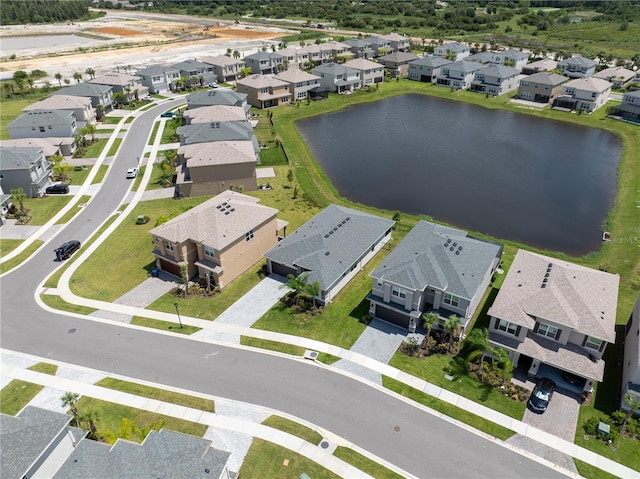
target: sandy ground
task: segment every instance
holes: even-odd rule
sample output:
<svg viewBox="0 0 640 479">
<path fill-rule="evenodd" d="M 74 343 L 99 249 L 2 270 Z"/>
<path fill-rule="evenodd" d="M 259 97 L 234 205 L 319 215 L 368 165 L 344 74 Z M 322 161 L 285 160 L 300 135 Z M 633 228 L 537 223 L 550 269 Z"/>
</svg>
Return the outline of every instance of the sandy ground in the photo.
<svg viewBox="0 0 640 479">
<path fill-rule="evenodd" d="M 282 29 L 264 28 L 248 25 L 220 24 L 216 22 L 202 23 L 196 19 L 184 20 L 168 16 L 166 21 L 156 16 L 147 18 L 125 18 L 111 15 L 91 22 L 70 23 L 49 25 L 5 26 L 0 28 L 0 46 L 3 38 L 19 36 L 62 34 L 89 35 L 105 39 L 100 45 L 109 45 L 109 50 L 80 52 L 76 51 L 79 45 L 49 46 L 12 50 L 2 49 L 0 68 L 3 77 L 11 76 L 14 70 L 30 71 L 36 69 L 45 70 L 50 76 L 42 80 L 56 84 L 54 74 L 61 73 L 64 79 L 72 79 L 74 72 L 84 73 L 87 68 L 93 68 L 97 75 L 116 70 L 118 66 L 135 68 L 154 63 L 173 63 L 200 56 L 211 56 L 224 53 L 229 48 L 240 51 L 245 56 L 271 44 L 271 40 L 286 33 Z M 15 53 L 14 61 L 8 58 Z"/>
</svg>

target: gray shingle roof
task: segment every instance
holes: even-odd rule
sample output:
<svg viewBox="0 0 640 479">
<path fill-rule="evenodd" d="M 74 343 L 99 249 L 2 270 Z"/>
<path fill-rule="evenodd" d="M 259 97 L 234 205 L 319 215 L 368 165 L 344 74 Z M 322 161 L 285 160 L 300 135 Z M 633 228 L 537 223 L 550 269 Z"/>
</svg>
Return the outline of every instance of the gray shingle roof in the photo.
<svg viewBox="0 0 640 479">
<path fill-rule="evenodd" d="M 619 280 L 618 276 L 519 249 L 499 293 L 489 311 L 490 315 L 518 324 L 532 330 L 536 318 L 541 318 L 590 336 L 610 342 L 615 342 L 615 327 Z"/>
<path fill-rule="evenodd" d="M 415 54 L 408 52 L 404 52 L 398 51 L 400 52 L 395 52 L 379 57 L 378 61 L 389 61 L 398 63 L 405 62 L 409 62 L 418 58 Z"/>
<path fill-rule="evenodd" d="M 594 60 L 580 56 L 577 56 L 560 61 L 558 64 L 559 67 L 566 65 L 586 66 L 587 67 L 593 66 L 598 63 Z"/>
<path fill-rule="evenodd" d="M 177 132 L 181 139 L 182 145 L 207 142 L 231 140 L 245 140 L 252 141 L 254 137 L 252 125 L 247 121 L 236 121 L 232 122 L 221 122 L 199 123 L 178 127 Z"/>
<path fill-rule="evenodd" d="M 34 110 L 32 111 L 27 111 L 19 116 L 8 125 L 8 127 L 32 127 L 46 125 L 71 125 L 75 118 L 74 112 L 70 110 Z"/>
<path fill-rule="evenodd" d="M 358 74 L 358 69 L 352 68 L 339 64 L 331 62 L 332 63 L 326 63 L 316 67 L 311 71 L 315 74 L 328 73 L 326 74 L 337 75 L 344 74 L 351 75 Z"/>
<path fill-rule="evenodd" d="M 425 57 L 422 57 L 409 63 L 413 65 L 425 66 L 435 68 L 452 63 L 452 61 L 443 57 L 429 56 Z"/>
<path fill-rule="evenodd" d="M 53 95 L 57 95 L 61 94 L 66 95 L 86 97 L 101 96 L 111 91 L 113 87 L 106 85 L 91 83 L 77 83 L 77 84 L 58 90 L 52 93 Z"/>
<path fill-rule="evenodd" d="M 547 72 L 538 72 L 527 77 L 523 80 L 535 83 L 545 85 L 556 86 L 565 83 L 571 79 L 555 73 Z"/>
<path fill-rule="evenodd" d="M 136 72 L 137 75 L 145 75 L 150 76 L 157 75 L 161 75 L 169 72 L 178 74 L 179 70 L 171 66 L 159 65 L 150 65 L 145 68 L 139 69 Z"/>
<path fill-rule="evenodd" d="M 228 90 L 208 90 L 199 92 L 192 93 L 187 96 L 187 100 L 188 108 L 193 108 L 199 106 L 224 105 L 233 106 L 243 106 L 246 102 L 247 95 Z"/>
<path fill-rule="evenodd" d="M 469 57 L 465 58 L 470 61 L 473 61 L 481 63 L 490 63 L 493 59 L 493 53 L 488 51 L 483 51 L 485 52 L 480 52 L 469 56 Z"/>
<path fill-rule="evenodd" d="M 4 171 L 11 170 L 18 170 L 27 169 L 42 156 L 43 152 L 41 148 L 31 147 L 14 147 L 0 146 L 0 170 Z"/>
<path fill-rule="evenodd" d="M 503 79 L 512 77 L 517 76 L 520 72 L 516 68 L 508 66 L 494 64 L 494 65 L 487 66 L 477 72 L 477 73 L 486 75 L 494 77 L 498 77 Z"/>
<path fill-rule="evenodd" d="M 298 267 L 309 272 L 308 283 L 319 282 L 322 290 L 328 290 L 348 272 L 354 264 L 378 242 L 393 225 L 394 221 L 337 205 L 330 205 L 263 255 L 273 262 L 293 267 Z"/>
<path fill-rule="evenodd" d="M 183 71 L 188 71 L 196 69 L 204 70 L 208 70 L 210 67 L 210 65 L 200 62 L 196 60 L 186 60 L 181 62 L 170 65 L 174 68 Z"/>
<path fill-rule="evenodd" d="M 459 71 L 465 73 L 471 73 L 486 67 L 483 64 L 476 62 L 464 60 L 461 60 L 445 66 L 451 71 Z"/>
<path fill-rule="evenodd" d="M 498 262 L 502 249 L 501 245 L 480 240 L 467 236 L 467 232 L 420 220 L 409 233 L 370 275 L 373 278 L 387 281 L 410 290 L 421 291 L 430 286 L 469 300 L 475 296 L 486 275 Z"/>
</svg>

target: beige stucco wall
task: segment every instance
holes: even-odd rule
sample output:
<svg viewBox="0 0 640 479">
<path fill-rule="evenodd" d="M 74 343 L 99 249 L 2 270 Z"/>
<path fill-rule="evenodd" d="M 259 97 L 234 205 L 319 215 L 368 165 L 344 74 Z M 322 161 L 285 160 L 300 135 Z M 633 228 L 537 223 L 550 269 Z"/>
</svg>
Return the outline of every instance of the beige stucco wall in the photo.
<svg viewBox="0 0 640 479">
<path fill-rule="evenodd" d="M 253 191 L 257 190 L 257 184 L 255 167 L 256 163 L 240 163 L 236 164 L 213 165 L 191 168 L 190 169 L 191 184 L 180 185 L 180 191 L 187 196 L 216 195 L 228 189 L 232 186 L 237 187 L 242 186 L 243 191 Z"/>
</svg>

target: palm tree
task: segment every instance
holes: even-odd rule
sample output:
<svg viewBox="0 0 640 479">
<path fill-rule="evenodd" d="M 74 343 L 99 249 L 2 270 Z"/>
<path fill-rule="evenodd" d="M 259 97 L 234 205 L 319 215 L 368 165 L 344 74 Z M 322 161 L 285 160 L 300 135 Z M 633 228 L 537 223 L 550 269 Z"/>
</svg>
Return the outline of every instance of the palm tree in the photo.
<svg viewBox="0 0 640 479">
<path fill-rule="evenodd" d="M 297 306 L 299 294 L 305 290 L 307 286 L 307 279 L 310 273 L 303 273 L 296 277 L 292 274 L 287 275 L 287 282 L 280 287 L 288 287 L 294 291 Z"/>
<path fill-rule="evenodd" d="M 621 428 L 624 432 L 628 421 L 637 409 L 640 409 L 640 400 L 634 398 L 628 391 L 624 396 L 625 402 L 629 405 L 629 409 L 626 414 Z"/>
<path fill-rule="evenodd" d="M 30 92 L 33 92 L 34 86 L 34 82 L 33 78 L 28 78 L 27 80 L 27 84 L 28 82 Z"/>
<path fill-rule="evenodd" d="M 426 331 L 425 339 L 425 343 L 428 351 L 430 342 L 430 334 L 433 327 L 438 321 L 439 317 L 438 312 L 432 311 L 423 315 L 422 320 L 423 318 L 423 324 Z"/>
<path fill-rule="evenodd" d="M 23 188 L 10 189 L 11 200 L 13 204 L 18 203 L 19 205 L 21 215 L 26 215 L 24 204 L 24 200 L 26 199 L 26 195 Z"/>
<path fill-rule="evenodd" d="M 102 118 L 103 116 L 104 111 L 104 107 L 102 104 L 98 104 L 96 107 L 96 115 L 98 120 Z"/>
<path fill-rule="evenodd" d="M 239 51 L 238 50 L 234 50 L 236 51 L 233 51 L 232 55 L 235 60 L 239 59 L 241 55 Z"/>
<path fill-rule="evenodd" d="M 95 77 L 95 70 L 92 68 L 87 68 L 85 71 L 86 74 L 90 76 L 90 79 L 94 79 Z"/>
<path fill-rule="evenodd" d="M 75 72 L 73 75 L 73 77 L 77 82 L 78 84 L 82 79 L 82 74 L 79 72 Z"/>
<path fill-rule="evenodd" d="M 473 329 L 465 339 L 465 344 L 469 345 L 470 352 L 468 358 L 469 362 L 475 362 L 480 356 L 480 372 L 481 382 L 484 382 L 484 362 L 487 352 L 491 354 L 494 352 L 490 345 L 489 340 L 489 334 L 486 328 L 480 329 Z"/>
<path fill-rule="evenodd" d="M 226 56 L 230 57 L 232 53 L 232 52 L 231 48 L 228 48 L 225 54 Z"/>
<path fill-rule="evenodd" d="M 86 411 L 79 416 L 78 419 L 81 422 L 85 422 L 88 424 L 91 438 L 96 439 L 97 433 L 97 429 L 96 424 L 99 420 L 98 413 L 96 410 L 91 409 Z"/>
<path fill-rule="evenodd" d="M 320 295 L 321 291 L 320 283 L 316 280 L 315 282 L 306 284 L 305 289 L 305 294 L 311 298 L 313 305 L 314 310 L 317 310 L 316 298 Z"/>
<path fill-rule="evenodd" d="M 459 334 L 461 327 L 461 321 L 459 316 L 453 314 L 449 316 L 449 317 L 445 323 L 444 326 L 445 331 L 449 334 L 449 351 L 451 351 L 453 347 L 454 338 Z"/>
<path fill-rule="evenodd" d="M 78 401 L 79 401 L 80 397 L 78 393 L 71 392 L 67 392 L 60 398 L 63 407 L 68 407 L 74 417 L 75 422 L 77 427 L 80 427 L 79 420 L 79 414 L 76 406 Z"/>
<path fill-rule="evenodd" d="M 514 364 L 510 359 L 507 351 L 501 348 L 497 348 L 492 351 L 494 358 L 493 364 L 500 370 L 500 376 L 502 377 L 503 381 L 507 381 L 514 368 Z"/>
<path fill-rule="evenodd" d="M 116 92 L 113 94 L 113 98 L 116 103 L 117 107 L 120 108 L 124 102 L 125 100 L 125 96 L 123 92 Z"/>
<path fill-rule="evenodd" d="M 61 88 L 62 82 L 62 77 L 61 73 L 57 73 L 54 75 L 55 79 L 59 81 L 59 85 Z"/>
</svg>

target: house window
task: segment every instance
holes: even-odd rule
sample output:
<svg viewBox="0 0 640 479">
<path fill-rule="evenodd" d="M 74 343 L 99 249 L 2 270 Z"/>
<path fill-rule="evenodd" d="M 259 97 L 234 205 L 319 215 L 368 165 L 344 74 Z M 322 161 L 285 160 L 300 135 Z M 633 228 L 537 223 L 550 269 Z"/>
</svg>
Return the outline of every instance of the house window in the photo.
<svg viewBox="0 0 640 479">
<path fill-rule="evenodd" d="M 392 286 L 392 295 L 399 298 L 404 299 L 406 296 L 405 290 L 396 286 Z"/>
<path fill-rule="evenodd" d="M 599 339 L 592 337 L 588 336 L 587 338 L 586 336 L 583 346 L 590 349 L 594 349 L 595 350 L 600 351 L 602 346 L 603 341 Z"/>
<path fill-rule="evenodd" d="M 497 329 L 512 335 L 517 336 L 519 332 L 520 327 L 517 325 L 508 321 L 501 319 L 500 319 L 496 325 L 496 329 Z"/>
<path fill-rule="evenodd" d="M 459 305 L 459 298 L 451 294 L 447 293 L 444 294 L 443 302 L 446 304 L 456 307 Z"/>
<path fill-rule="evenodd" d="M 204 254 L 207 256 L 214 258 L 215 256 L 214 248 L 206 245 L 204 247 Z"/>
<path fill-rule="evenodd" d="M 249 241 L 254 238 L 254 231 L 253 229 L 246 233 L 245 234 L 245 240 L 248 241 Z"/>
<path fill-rule="evenodd" d="M 558 339 L 560 331 L 558 328 L 542 323 L 538 323 L 538 327 L 536 332 L 541 335 L 552 338 L 553 339 Z"/>
<path fill-rule="evenodd" d="M 165 241 L 165 249 L 169 251 L 174 251 L 174 248 L 172 243 L 168 241 Z"/>
</svg>

